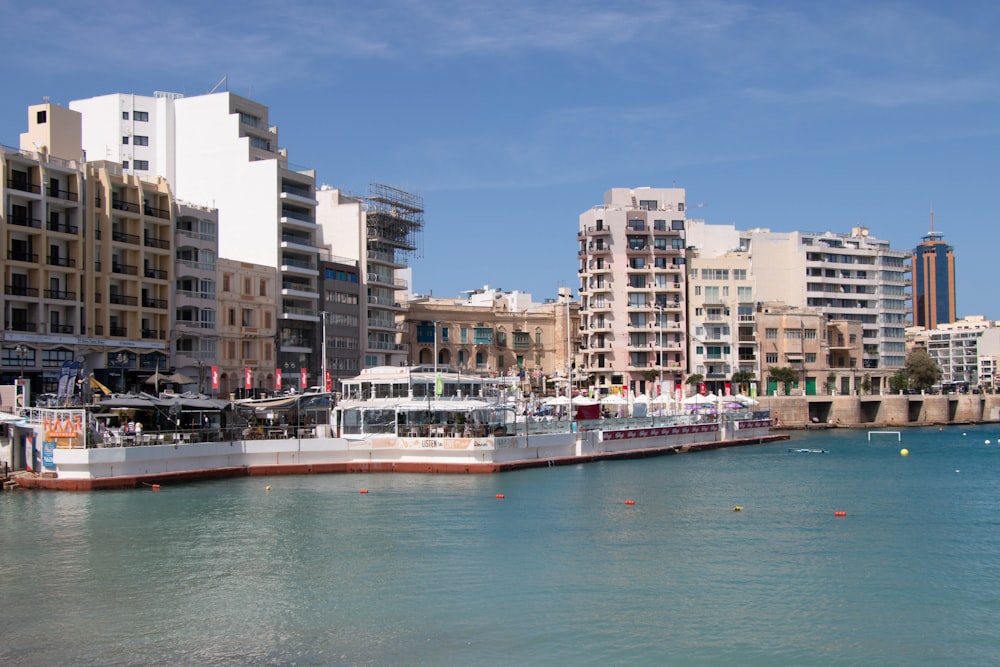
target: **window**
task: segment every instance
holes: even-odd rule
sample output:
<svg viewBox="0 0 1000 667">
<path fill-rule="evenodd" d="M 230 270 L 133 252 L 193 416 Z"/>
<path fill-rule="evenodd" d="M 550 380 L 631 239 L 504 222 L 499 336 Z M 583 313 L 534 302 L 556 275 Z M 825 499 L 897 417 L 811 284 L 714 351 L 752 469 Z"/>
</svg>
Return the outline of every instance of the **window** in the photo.
<svg viewBox="0 0 1000 667">
<path fill-rule="evenodd" d="M 777 339 L 777 328 L 765 328 L 765 339 Z"/>
<path fill-rule="evenodd" d="M 149 137 L 141 135 L 135 135 L 133 141 L 134 145 L 139 146 L 149 146 Z"/>
<path fill-rule="evenodd" d="M 733 269 L 733 279 L 739 281 L 743 281 L 747 279 L 747 271 L 744 269 Z"/>
<path fill-rule="evenodd" d="M 816 353 L 808 352 L 805 355 L 805 363 L 811 364 L 815 364 L 817 359 Z"/>
<path fill-rule="evenodd" d="M 748 303 L 753 301 L 752 291 L 752 287 L 741 287 L 743 286 L 737 288 L 738 294 L 738 300 L 743 303 Z"/>
<path fill-rule="evenodd" d="M 817 335 L 816 329 L 804 329 L 804 338 L 807 339 L 812 340 L 816 339 Z"/>
<path fill-rule="evenodd" d="M 234 308 L 230 308 L 227 311 L 228 319 L 228 323 L 231 327 L 236 325 L 236 312 Z"/>
<path fill-rule="evenodd" d="M 144 122 L 148 121 L 148 112 L 144 111 L 133 111 L 133 120 L 138 121 Z"/>
<path fill-rule="evenodd" d="M 259 296 L 267 296 L 267 283 L 266 279 L 261 278 L 259 284 Z"/>
<path fill-rule="evenodd" d="M 778 364 L 778 354 L 769 352 L 766 355 L 766 364 Z"/>
<path fill-rule="evenodd" d="M 684 231 L 684 220 L 671 220 L 671 229 L 677 231 Z"/>
<path fill-rule="evenodd" d="M 45 124 L 47 121 L 47 110 L 41 110 L 36 113 L 36 124 Z"/>
<path fill-rule="evenodd" d="M 123 160 L 122 163 L 122 168 L 126 170 L 130 169 L 130 162 L 127 160 Z"/>
<path fill-rule="evenodd" d="M 245 308 L 241 310 L 241 316 L 242 326 L 247 327 L 253 327 L 253 310 Z"/>
<path fill-rule="evenodd" d="M 125 120 L 129 120 L 129 112 L 127 111 L 123 111 L 122 114 L 122 119 Z"/>
<path fill-rule="evenodd" d="M 149 171 L 149 164 L 148 160 L 138 160 L 138 159 L 134 161 L 135 168 L 136 170 Z"/>
<path fill-rule="evenodd" d="M 129 135 L 128 137 L 127 135 L 122 137 L 122 143 L 123 145 L 127 145 L 130 143 L 129 140 Z"/>
</svg>

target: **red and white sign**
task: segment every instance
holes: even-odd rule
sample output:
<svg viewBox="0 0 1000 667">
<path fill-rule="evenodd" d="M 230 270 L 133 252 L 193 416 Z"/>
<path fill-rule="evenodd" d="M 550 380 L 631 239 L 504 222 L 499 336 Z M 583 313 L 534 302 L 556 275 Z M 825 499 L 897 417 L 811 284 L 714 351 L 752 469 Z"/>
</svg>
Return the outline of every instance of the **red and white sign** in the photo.
<svg viewBox="0 0 1000 667">
<path fill-rule="evenodd" d="M 306 368 L 300 368 L 300 389 L 304 391 L 308 387 L 307 380 L 307 372 Z"/>
<path fill-rule="evenodd" d="M 219 370 L 218 366 L 211 366 L 211 387 L 214 391 L 219 389 Z"/>
<path fill-rule="evenodd" d="M 252 389 L 252 369 L 248 367 L 244 371 L 244 389 L 248 390 Z"/>
<path fill-rule="evenodd" d="M 279 367 L 275 371 L 275 390 L 279 392 L 282 388 L 282 371 Z"/>
</svg>

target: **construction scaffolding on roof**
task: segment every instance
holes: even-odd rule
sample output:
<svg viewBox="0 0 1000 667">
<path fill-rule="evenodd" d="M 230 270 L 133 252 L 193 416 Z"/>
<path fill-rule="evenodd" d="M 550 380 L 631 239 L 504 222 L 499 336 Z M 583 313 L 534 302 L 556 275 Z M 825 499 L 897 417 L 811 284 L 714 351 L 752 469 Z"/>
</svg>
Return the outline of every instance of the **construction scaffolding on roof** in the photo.
<svg viewBox="0 0 1000 667">
<path fill-rule="evenodd" d="M 366 199 L 368 250 L 382 252 L 389 251 L 392 255 L 412 253 L 420 247 L 419 238 L 423 228 L 423 200 L 421 196 L 382 184 L 374 183 L 369 186 L 369 193 Z"/>
</svg>

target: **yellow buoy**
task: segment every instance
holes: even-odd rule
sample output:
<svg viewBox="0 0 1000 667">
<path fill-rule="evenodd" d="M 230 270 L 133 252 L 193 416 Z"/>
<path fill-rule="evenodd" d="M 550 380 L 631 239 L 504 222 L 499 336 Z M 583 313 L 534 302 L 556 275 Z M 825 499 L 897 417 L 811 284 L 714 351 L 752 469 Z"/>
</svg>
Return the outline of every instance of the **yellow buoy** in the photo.
<svg viewBox="0 0 1000 667">
<path fill-rule="evenodd" d="M 265 491 L 268 492 L 271 490 L 271 486 L 269 485 L 268 484 L 265 488 Z"/>
<path fill-rule="evenodd" d="M 738 511 L 736 512 L 742 511 L 743 507 L 741 506 L 734 506 L 733 509 L 733 511 Z"/>
<path fill-rule="evenodd" d="M 909 452 L 908 449 L 904 448 L 900 450 L 900 455 L 906 457 L 904 456 L 908 456 Z"/>
</svg>

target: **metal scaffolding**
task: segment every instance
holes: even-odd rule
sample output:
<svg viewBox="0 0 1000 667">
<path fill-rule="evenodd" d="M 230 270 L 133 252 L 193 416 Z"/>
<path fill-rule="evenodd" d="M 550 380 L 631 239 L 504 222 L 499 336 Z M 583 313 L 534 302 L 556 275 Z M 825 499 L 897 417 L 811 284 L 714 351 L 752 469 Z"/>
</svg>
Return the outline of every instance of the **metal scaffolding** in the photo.
<svg viewBox="0 0 1000 667">
<path fill-rule="evenodd" d="M 369 193 L 365 200 L 367 215 L 367 236 L 369 250 L 392 250 L 394 254 L 409 254 L 421 247 L 420 238 L 423 228 L 423 200 L 421 196 L 382 184 L 374 183 L 369 186 Z"/>
</svg>

